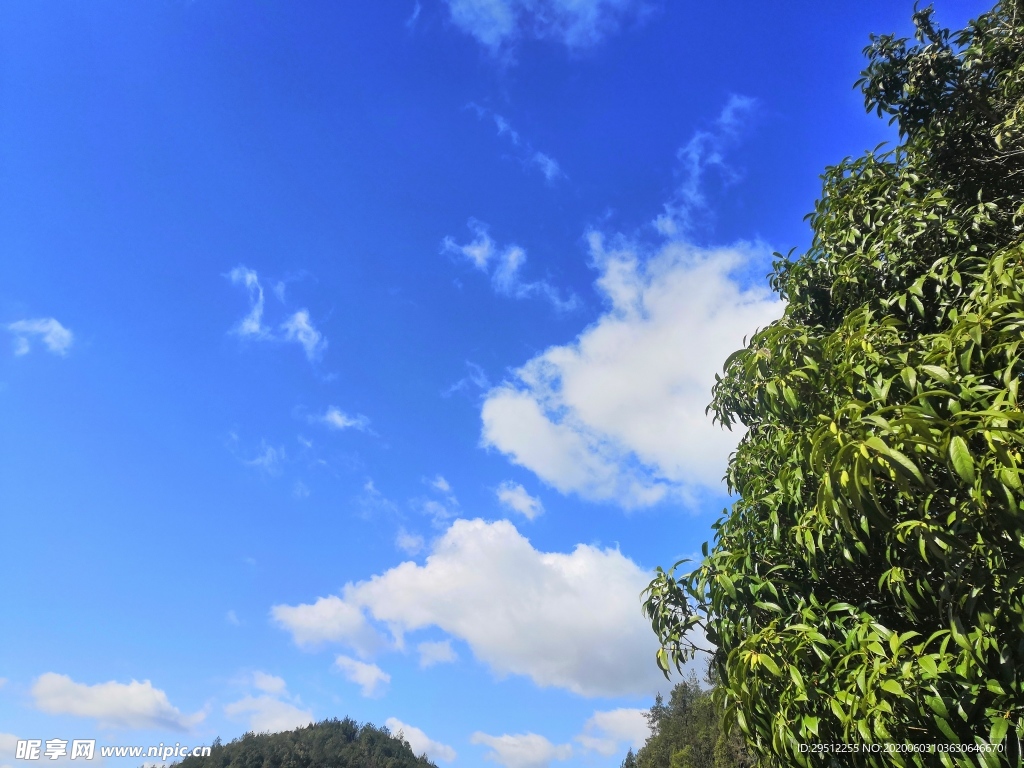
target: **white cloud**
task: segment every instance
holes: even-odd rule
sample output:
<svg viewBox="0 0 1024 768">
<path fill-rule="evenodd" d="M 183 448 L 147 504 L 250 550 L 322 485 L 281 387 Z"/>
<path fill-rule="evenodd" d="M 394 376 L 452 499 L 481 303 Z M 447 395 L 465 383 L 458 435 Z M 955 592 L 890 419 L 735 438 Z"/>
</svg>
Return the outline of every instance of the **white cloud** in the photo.
<svg viewBox="0 0 1024 768">
<path fill-rule="evenodd" d="M 547 299 L 558 311 L 567 311 L 576 308 L 580 302 L 573 293 L 564 299 L 557 289 L 545 281 L 526 282 L 519 276 L 527 257 L 525 250 L 515 244 L 499 249 L 489 234 L 488 225 L 472 218 L 466 223 L 475 238 L 470 242 L 460 246 L 450 235 L 442 241 L 441 252 L 466 257 L 485 273 L 492 261 L 497 263 L 491 274 L 492 287 L 500 295 L 515 299 L 538 298 Z"/>
<path fill-rule="evenodd" d="M 733 94 L 710 129 L 698 131 L 676 152 L 682 179 L 670 199 L 664 206 L 664 211 L 654 220 L 655 227 L 661 234 L 671 237 L 678 237 L 693 227 L 695 215 L 706 212 L 707 202 L 704 189 L 709 171 L 715 171 L 724 186 L 736 181 L 737 175 L 725 160 L 726 148 L 737 140 L 740 129 L 756 105 L 755 99 Z"/>
<path fill-rule="evenodd" d="M 452 649 L 450 640 L 435 642 L 423 642 L 417 645 L 417 649 L 420 657 L 419 664 L 421 668 L 428 668 L 437 664 L 454 662 L 457 658 L 456 652 Z"/>
<path fill-rule="evenodd" d="M 0 689 L 1 689 L 7 684 L 8 680 L 7 678 L 0 678 Z"/>
<path fill-rule="evenodd" d="M 300 646 L 315 646 L 324 642 L 345 642 L 354 648 L 362 655 L 368 655 L 382 645 L 381 639 L 369 624 L 359 607 L 336 596 L 320 597 L 315 603 L 294 606 L 276 605 L 271 608 L 271 615 L 274 622 L 291 633 L 296 644 Z"/>
<path fill-rule="evenodd" d="M 314 327 L 307 309 L 299 309 L 279 325 L 279 334 L 272 331 L 263 321 L 265 302 L 264 292 L 256 271 L 240 265 L 230 271 L 227 276 L 233 284 L 245 286 L 248 294 L 250 311 L 231 331 L 240 336 L 262 341 L 293 342 L 302 346 L 308 359 L 312 362 L 320 358 L 328 344 L 327 339 Z M 275 294 L 282 303 L 285 301 L 285 283 L 280 281 L 273 288 Z"/>
<path fill-rule="evenodd" d="M 495 54 L 522 37 L 531 37 L 557 40 L 573 50 L 595 45 L 618 27 L 621 19 L 631 13 L 642 9 L 643 5 L 639 0 L 447 0 L 452 22 Z"/>
<path fill-rule="evenodd" d="M 496 762 L 506 768 L 546 768 L 553 760 L 565 760 L 572 756 L 572 748 L 570 744 L 555 745 L 542 736 L 533 733 L 493 736 L 480 732 L 474 732 L 469 739 L 474 744 L 483 744 L 492 750 L 485 755 L 486 759 Z"/>
<path fill-rule="evenodd" d="M 560 687 L 585 696 L 650 695 L 664 682 L 652 660 L 657 643 L 639 609 L 639 595 L 649 582 L 651 575 L 616 550 L 579 544 L 571 554 L 538 551 L 507 521 L 457 520 L 435 543 L 423 566 L 407 561 L 366 581 L 345 586 L 342 597 L 320 598 L 315 605 L 277 606 L 272 610 L 280 625 L 292 631 L 298 643 L 330 639 L 355 645 L 352 638 L 365 630 L 360 609 L 389 627 L 400 646 L 404 632 L 436 627 L 468 644 L 475 657 L 488 664 L 497 675 L 517 674 L 528 676 L 540 687 Z"/>
<path fill-rule="evenodd" d="M 252 673 L 252 683 L 255 688 L 265 693 L 275 695 L 281 695 L 285 693 L 287 688 L 285 680 L 278 676 L 273 675 L 257 670 Z"/>
<path fill-rule="evenodd" d="M 412 557 L 422 551 L 425 545 L 425 541 L 422 536 L 410 533 L 401 527 L 396 535 L 395 546 Z"/>
<path fill-rule="evenodd" d="M 262 338 L 269 336 L 269 331 L 263 326 L 262 319 L 264 308 L 264 293 L 256 272 L 240 265 L 231 270 L 228 276 L 233 284 L 242 285 L 246 288 L 249 297 L 250 311 L 235 327 L 234 332 L 242 336 L 251 336 Z"/>
<path fill-rule="evenodd" d="M 271 695 L 261 695 L 259 696 L 246 696 L 239 700 L 228 704 L 224 708 L 225 715 L 232 718 L 247 717 L 250 730 L 257 733 L 274 733 L 293 730 L 307 725 L 315 720 L 311 710 L 300 708 L 288 702 Z"/>
<path fill-rule="evenodd" d="M 437 475 L 431 483 L 431 486 L 435 489 L 445 494 L 451 493 L 451 486 L 447 480 L 441 475 Z"/>
<path fill-rule="evenodd" d="M 431 739 L 420 729 L 405 723 L 393 717 L 389 717 L 385 722 L 386 726 L 395 737 L 401 733 L 405 741 L 409 743 L 412 750 L 417 756 L 425 754 L 432 760 L 440 760 L 451 763 L 456 757 L 456 751 L 450 746 Z"/>
<path fill-rule="evenodd" d="M 720 429 L 705 412 L 715 377 L 729 354 L 742 346 L 744 337 L 780 316 L 783 304 L 766 288 L 742 287 L 732 273 L 758 257 L 767 256 L 766 248 L 741 243 L 730 247 L 703 249 L 678 241 L 666 243 L 653 257 L 643 260 L 635 247 L 606 250 L 601 236 L 590 235 L 592 257 L 601 274 L 596 285 L 609 302 L 609 309 L 570 344 L 551 347 L 514 372 L 514 378 L 490 390 L 482 408 L 483 440 L 563 493 L 574 492 L 593 500 L 612 500 L 626 507 L 646 506 L 671 493 L 683 496 L 696 489 L 719 489 L 729 456 L 740 434 Z"/>
<path fill-rule="evenodd" d="M 642 747 L 651 733 L 646 710 L 625 708 L 621 708 L 609 711 L 598 711 L 585 723 L 582 732 L 575 738 L 586 750 L 597 752 L 603 756 L 610 757 L 620 750 L 620 742 L 627 742 L 630 748 L 637 750 Z"/>
<path fill-rule="evenodd" d="M 505 481 L 498 487 L 496 493 L 499 501 L 505 506 L 523 515 L 531 521 L 543 512 L 543 506 L 540 500 L 530 495 L 521 484 L 510 481 Z"/>
<path fill-rule="evenodd" d="M 321 333 L 314 327 L 310 319 L 309 313 L 305 308 L 296 312 L 281 325 L 285 340 L 298 343 L 304 348 L 307 358 L 311 361 L 318 359 L 326 348 L 328 343 Z"/>
<path fill-rule="evenodd" d="M 133 681 L 127 684 L 112 682 L 89 685 L 74 682 L 70 677 L 54 673 L 45 673 L 36 680 L 31 690 L 36 707 L 49 714 L 63 714 L 96 719 L 102 727 L 139 729 L 156 728 L 187 730 L 201 721 L 206 715 L 202 712 L 186 716 L 170 704 L 164 691 L 154 688 L 150 681 Z"/>
<path fill-rule="evenodd" d="M 363 431 L 369 427 L 370 420 L 366 416 L 359 414 L 352 416 L 334 406 L 330 406 L 324 414 L 317 419 L 320 422 L 335 430 L 342 430 L 352 428 Z"/>
<path fill-rule="evenodd" d="M 507 139 L 514 149 L 514 153 L 517 160 L 524 168 L 534 168 L 540 171 L 548 183 L 552 184 L 566 176 L 558 162 L 548 154 L 534 149 L 533 145 L 516 131 L 505 117 L 481 105 L 471 102 L 465 107 L 474 112 L 480 120 L 491 117 L 497 129 L 497 135 Z M 491 254 L 486 247 L 478 251 L 484 263 Z M 467 253 L 477 264 L 479 268 L 483 267 L 479 260 Z"/>
<path fill-rule="evenodd" d="M 335 661 L 335 665 L 345 676 L 348 680 L 360 686 L 362 695 L 366 697 L 378 697 L 384 694 L 384 689 L 390 682 L 391 676 L 375 664 L 362 662 L 344 655 L 338 655 Z"/>
<path fill-rule="evenodd" d="M 228 610 L 225 616 L 225 621 L 233 626 L 240 626 L 241 623 L 235 611 L 233 610 Z"/>
<path fill-rule="evenodd" d="M 14 351 L 16 355 L 25 355 L 31 350 L 31 338 L 37 337 L 51 353 L 64 356 L 73 343 L 73 333 L 54 318 L 50 317 L 15 321 L 7 325 L 7 329 L 14 337 Z"/>
</svg>

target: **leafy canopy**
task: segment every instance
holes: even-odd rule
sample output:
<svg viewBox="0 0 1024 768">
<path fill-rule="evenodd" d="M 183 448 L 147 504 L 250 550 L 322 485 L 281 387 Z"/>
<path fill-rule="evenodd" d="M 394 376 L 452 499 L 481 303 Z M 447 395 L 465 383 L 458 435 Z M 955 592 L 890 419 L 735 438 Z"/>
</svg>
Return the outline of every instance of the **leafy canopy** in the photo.
<svg viewBox="0 0 1024 768">
<path fill-rule="evenodd" d="M 713 545 L 692 574 L 657 571 L 644 607 L 663 645 L 657 661 L 666 673 L 696 652 L 688 634 L 700 626 L 714 645 L 722 701 L 765 766 L 1021 765 L 1018 739 L 1024 736 L 1024 418 L 1019 399 L 1024 350 L 1024 0 L 1007 0 L 957 33 L 936 27 L 930 8 L 914 12 L 915 38 L 872 37 L 860 82 L 867 108 L 897 125 L 901 143 L 826 169 L 821 197 L 809 217 L 815 236 L 805 255 L 777 260 L 769 281 L 788 303 L 785 314 L 728 359 L 709 406 L 722 425 L 747 427 L 726 474 L 738 501 L 716 525 Z M 813 743 L 998 745 L 1004 752 L 814 754 L 799 748 Z"/>
</svg>

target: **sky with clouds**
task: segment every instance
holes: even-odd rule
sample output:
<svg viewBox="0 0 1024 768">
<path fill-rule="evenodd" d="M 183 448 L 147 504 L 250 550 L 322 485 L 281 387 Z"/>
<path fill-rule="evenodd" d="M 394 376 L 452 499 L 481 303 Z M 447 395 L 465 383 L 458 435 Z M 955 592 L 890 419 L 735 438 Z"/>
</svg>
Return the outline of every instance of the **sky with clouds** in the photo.
<svg viewBox="0 0 1024 768">
<path fill-rule="evenodd" d="M 718 5 L 670 0 L 416 0 L 376 3 L 215 0 L 14 0 L 0 4 L 0 534 L 0 768 L 14 765 L 17 739 L 96 738 L 100 744 L 203 743 L 340 716 L 387 726 L 440 765 L 613 768 L 647 736 L 643 711 L 671 687 L 654 667 L 655 638 L 641 616 L 639 595 L 657 567 L 697 553 L 728 500 L 721 479 L 738 434 L 721 431 L 704 412 L 725 357 L 783 310 L 765 280 L 774 253 L 808 245 L 807 222 L 826 165 L 895 137 L 852 89 L 870 32 L 908 33 L 912 3 Z M 938 2 L 940 21 L 958 27 L 985 4 Z"/>
</svg>

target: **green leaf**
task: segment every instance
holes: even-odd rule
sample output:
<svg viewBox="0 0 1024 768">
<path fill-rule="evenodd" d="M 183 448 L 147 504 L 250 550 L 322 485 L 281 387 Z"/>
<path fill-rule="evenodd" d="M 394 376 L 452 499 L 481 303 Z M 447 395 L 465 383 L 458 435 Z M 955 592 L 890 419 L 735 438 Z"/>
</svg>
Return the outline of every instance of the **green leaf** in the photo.
<svg viewBox="0 0 1024 768">
<path fill-rule="evenodd" d="M 958 435 L 950 439 L 949 452 L 950 459 L 957 474 L 968 484 L 973 485 L 975 481 L 975 469 L 974 460 L 965 441 Z"/>
</svg>

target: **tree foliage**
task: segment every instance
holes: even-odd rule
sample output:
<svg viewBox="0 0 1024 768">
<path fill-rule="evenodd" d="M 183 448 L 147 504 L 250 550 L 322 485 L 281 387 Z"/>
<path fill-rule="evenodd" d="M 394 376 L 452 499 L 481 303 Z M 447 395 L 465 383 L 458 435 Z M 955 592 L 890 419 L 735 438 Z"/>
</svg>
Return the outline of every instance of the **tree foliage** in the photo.
<svg viewBox="0 0 1024 768">
<path fill-rule="evenodd" d="M 695 571 L 681 577 L 659 570 L 644 607 L 663 644 L 657 662 L 666 672 L 694 654 L 689 634 L 701 626 L 714 644 L 723 703 L 764 765 L 981 766 L 1020 765 L 1024 692 L 1024 418 L 1019 398 L 1024 351 L 1024 0 L 1006 0 L 959 32 L 940 29 L 928 8 L 914 12 L 915 38 L 872 37 L 860 82 L 867 108 L 898 126 L 900 143 L 826 169 L 821 197 L 809 217 L 814 235 L 809 251 L 795 259 L 779 257 L 769 281 L 787 302 L 786 313 L 728 359 L 709 406 L 719 423 L 747 427 L 728 468 L 727 483 L 739 499 L 716 525 L 713 545 Z M 948 745 L 941 751 L 855 754 L 800 751 L 811 744 Z M 949 745 L 1000 746 L 1002 752 L 947 751 Z"/>
<path fill-rule="evenodd" d="M 209 757 L 189 757 L 175 764 L 179 768 L 437 768 L 426 756 L 416 757 L 408 743 L 385 728 L 379 728 L 369 724 L 359 725 L 351 718 L 342 720 L 330 719 L 291 731 L 279 733 L 249 733 L 225 745 L 215 741 Z"/>
<path fill-rule="evenodd" d="M 702 690 L 696 679 L 692 677 L 675 684 L 667 705 L 659 693 L 647 717 L 652 733 L 642 748 L 635 754 L 630 749 L 620 768 L 747 768 L 753 764 L 744 746 L 742 736 L 735 727 L 725 731 L 722 721 L 720 708 L 709 691 Z"/>
</svg>

